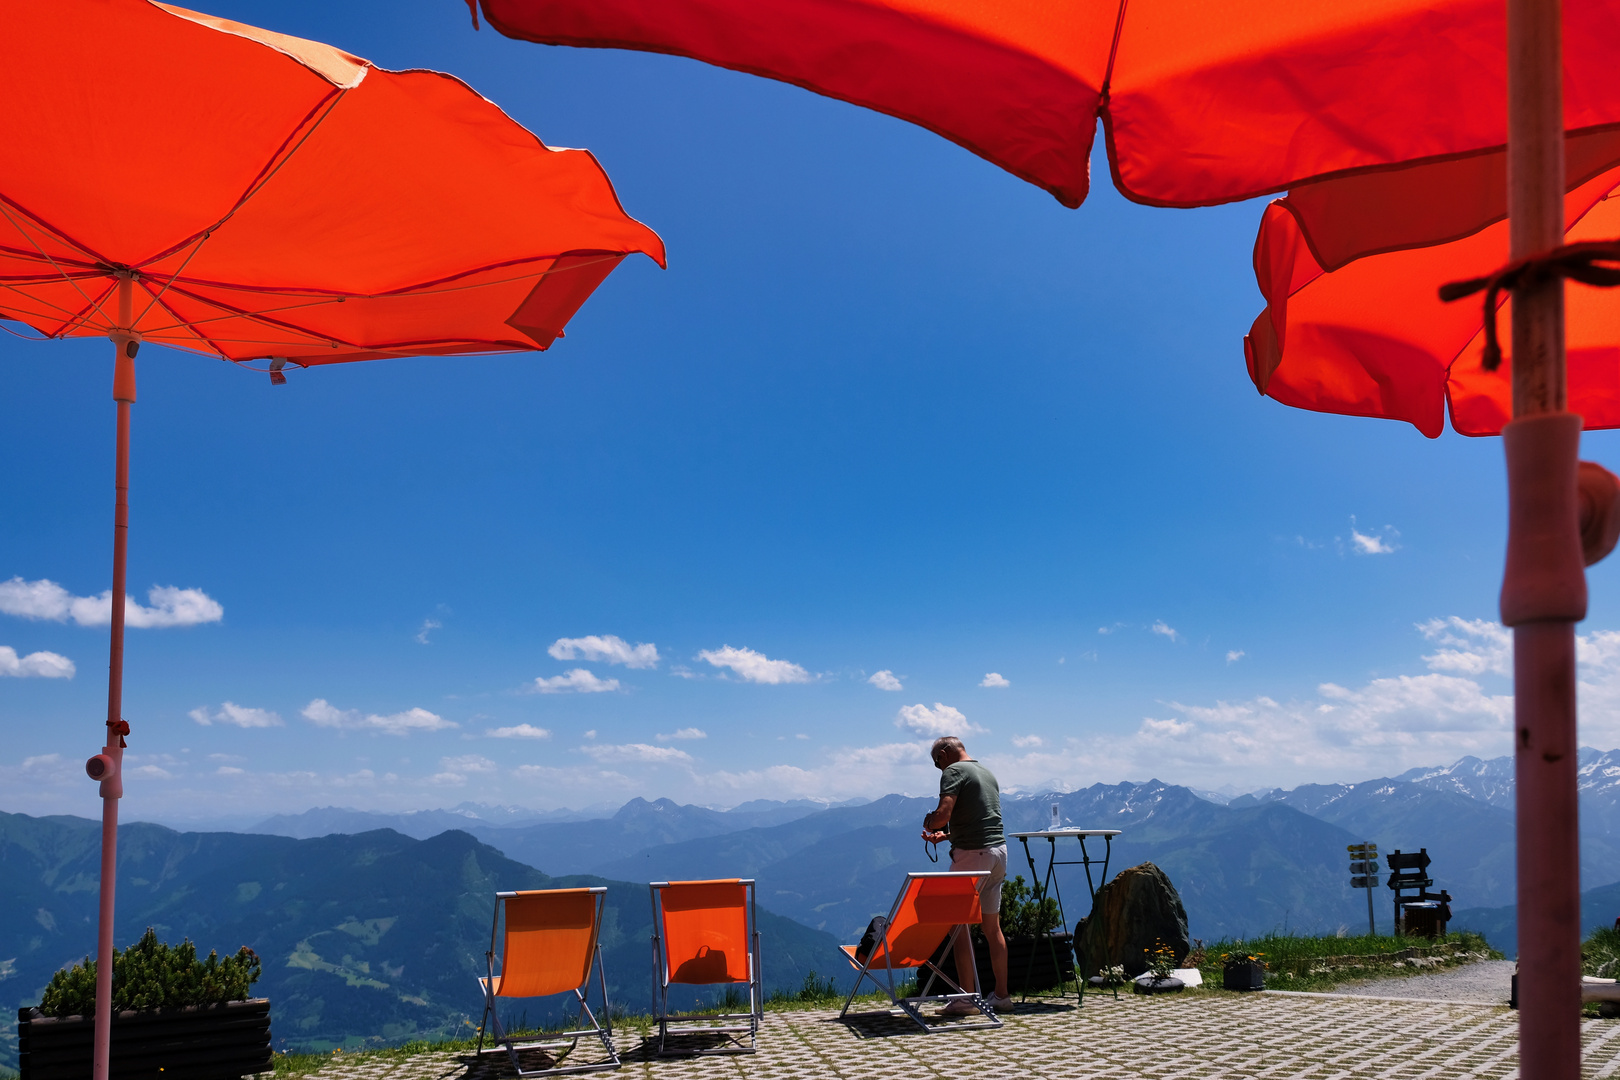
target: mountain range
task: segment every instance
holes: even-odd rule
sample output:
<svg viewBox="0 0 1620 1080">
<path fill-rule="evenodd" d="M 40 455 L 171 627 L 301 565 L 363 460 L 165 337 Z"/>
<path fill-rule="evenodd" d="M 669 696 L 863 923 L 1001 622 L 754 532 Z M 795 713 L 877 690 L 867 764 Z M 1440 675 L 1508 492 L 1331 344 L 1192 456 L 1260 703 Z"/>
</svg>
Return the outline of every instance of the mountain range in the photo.
<svg viewBox="0 0 1620 1080">
<path fill-rule="evenodd" d="M 759 880 L 760 902 L 773 911 L 851 941 L 873 915 L 887 910 L 907 871 L 934 869 L 920 835 L 920 821 L 936 800 L 891 794 L 867 804 L 819 809 L 789 804 L 759 805 L 723 812 L 665 801 L 631 800 L 609 819 L 503 827 L 473 827 L 471 831 L 507 856 L 553 874 L 586 873 L 630 881 L 737 876 Z M 1092 856 L 1110 853 L 1110 873 L 1146 860 L 1158 863 L 1182 889 L 1195 935 L 1212 938 L 1289 927 L 1331 930 L 1365 916 L 1365 899 L 1351 891 L 1339 864 L 1344 847 L 1358 839 L 1352 832 L 1283 803 L 1221 807 L 1184 788 L 1155 781 L 1096 786 L 1072 793 L 1007 794 L 1001 802 L 1008 832 L 1046 828 L 1053 803 L 1068 824 L 1123 830 L 1113 842 L 1089 841 Z M 1089 911 L 1089 893 L 1082 867 L 1061 867 L 1057 878 L 1068 924 Z M 1010 848 L 1014 873 L 1031 874 L 1025 851 L 1014 840 Z M 1079 858 L 1079 843 L 1065 839 L 1060 859 Z M 1047 850 L 1036 840 L 1031 852 L 1044 875 Z M 277 828 L 304 829 L 308 822 L 283 820 Z"/>
<path fill-rule="evenodd" d="M 844 976 L 836 943 L 855 940 L 870 916 L 887 910 L 907 871 L 937 868 L 920 836 L 920 821 L 936 800 L 895 794 L 869 802 L 757 801 L 727 810 L 637 798 L 619 807 L 541 812 L 472 804 L 400 815 L 329 807 L 267 819 L 247 833 L 183 832 L 140 822 L 121 829 L 118 938 L 129 942 L 150 924 L 171 941 L 189 935 L 203 950 L 252 945 L 266 960 L 261 990 L 274 999 L 278 1043 L 316 1048 L 447 1033 L 477 1018 L 476 984 L 495 890 L 606 882 L 610 909 L 603 941 L 612 995 L 637 1010 L 648 1000 L 649 880 L 738 876 L 758 879 L 767 987 L 795 988 L 811 970 Z M 1169 874 L 1183 896 L 1193 936 L 1212 940 L 1280 930 L 1326 932 L 1359 927 L 1367 916 L 1366 893 L 1349 888 L 1346 845 L 1371 839 L 1382 851 L 1428 849 L 1436 883 L 1453 894 L 1454 927 L 1478 929 L 1511 954 L 1514 934 L 1513 762 L 1473 758 L 1358 783 L 1261 790 L 1234 797 L 1148 780 L 1059 793 L 1003 793 L 1008 832 L 1044 829 L 1054 808 L 1065 825 L 1120 830 L 1116 838 L 1087 842 L 1091 856 L 1109 855 L 1109 873 L 1149 860 Z M 93 950 L 99 824 L 82 818 L 0 815 L 0 994 L 11 1004 L 33 1004 L 51 972 Z M 1620 752 L 1583 748 L 1579 754 L 1584 909 L 1590 925 L 1607 925 L 1620 911 Z M 1042 875 L 1054 849 L 1063 861 L 1055 877 L 1070 926 L 1089 910 L 1089 888 L 1075 840 L 1036 841 L 1029 850 L 1010 840 L 1011 873 Z M 0 1064 L 16 1058 L 11 1016 L 0 1013 Z M 1373 896 L 1379 929 L 1390 927 L 1390 894 L 1380 887 Z"/>
<path fill-rule="evenodd" d="M 166 941 L 190 937 L 204 954 L 249 945 L 263 958 L 263 975 L 255 990 L 273 1000 L 273 1029 L 278 1047 L 320 1049 L 443 1035 L 477 1024 L 482 1005 L 475 979 L 484 970 L 495 891 L 604 884 L 608 887 L 602 945 L 611 999 L 641 1012 L 650 1003 L 650 903 L 646 884 L 609 881 L 596 877 L 554 877 L 507 858 L 463 831 L 451 830 L 421 841 L 388 829 L 307 839 L 226 833 L 185 833 L 135 822 L 120 829 L 117 940 L 127 944 L 152 925 Z M 9 1007 L 0 1016 L 0 1064 L 16 1065 L 15 1006 L 34 1005 L 53 972 L 94 952 L 100 823 L 78 818 L 0 814 L 0 991 Z M 812 970 L 838 973 L 836 941 L 824 933 L 762 909 L 759 913 L 765 988 L 798 988 Z M 545 1015 L 531 1006 L 531 1021 Z"/>
<path fill-rule="evenodd" d="M 1366 916 L 1366 897 L 1349 890 L 1342 846 L 1370 839 L 1384 851 L 1428 849 L 1437 886 L 1451 890 L 1456 911 L 1497 910 L 1514 902 L 1513 760 L 1507 756 L 1486 760 L 1475 757 L 1358 783 L 1267 789 L 1236 797 L 1160 783 L 1099 785 L 1076 792 L 1004 795 L 1009 830 L 1042 828 L 1054 801 L 1070 825 L 1119 827 L 1111 870 L 1151 858 L 1165 867 L 1185 895 L 1195 936 L 1248 935 L 1283 926 L 1313 929 L 1358 926 Z M 761 882 L 763 903 L 808 925 L 846 936 L 886 905 L 896 887 L 883 876 L 891 868 L 928 868 L 915 827 L 932 800 L 893 795 L 865 805 L 822 808 L 813 804 L 758 802 L 727 811 L 634 799 L 608 817 L 506 824 L 495 811 L 466 804 L 457 810 L 479 819 L 465 827 L 510 857 L 553 873 L 594 873 L 631 880 L 721 872 L 754 874 Z M 1588 890 L 1620 880 L 1620 752 L 1581 748 L 1578 761 L 1582 819 L 1582 881 Z M 267 821 L 259 829 L 306 833 L 323 825 L 329 810 Z M 1086 884 L 1078 869 L 1061 869 L 1058 878 L 1067 909 L 1086 907 Z M 1392 907 L 1387 889 L 1374 893 L 1376 918 L 1387 926 Z M 1290 809 L 1317 823 L 1253 811 Z M 1028 874 L 1028 866 L 1015 844 L 1013 869 Z M 425 817 L 399 826 L 427 830 L 434 822 Z"/>
</svg>

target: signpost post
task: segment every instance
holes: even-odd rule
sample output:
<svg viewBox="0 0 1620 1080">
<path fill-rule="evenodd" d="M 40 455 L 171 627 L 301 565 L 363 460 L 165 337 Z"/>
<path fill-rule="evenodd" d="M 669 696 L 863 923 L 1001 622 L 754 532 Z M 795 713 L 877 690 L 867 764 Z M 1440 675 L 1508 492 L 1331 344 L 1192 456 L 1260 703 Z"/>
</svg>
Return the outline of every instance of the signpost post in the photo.
<svg viewBox="0 0 1620 1080">
<path fill-rule="evenodd" d="M 1379 885 L 1378 874 L 1379 870 L 1377 844 L 1369 843 L 1347 845 L 1350 861 L 1351 887 L 1366 890 L 1369 922 L 1369 936 L 1375 936 L 1374 912 L 1372 890 Z"/>
</svg>

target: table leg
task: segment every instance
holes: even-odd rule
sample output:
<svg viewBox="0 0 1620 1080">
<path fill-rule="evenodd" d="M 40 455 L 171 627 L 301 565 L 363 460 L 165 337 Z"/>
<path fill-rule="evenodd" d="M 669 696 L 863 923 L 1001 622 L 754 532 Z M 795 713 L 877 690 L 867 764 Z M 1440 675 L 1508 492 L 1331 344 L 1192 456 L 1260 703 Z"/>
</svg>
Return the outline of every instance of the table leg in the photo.
<svg viewBox="0 0 1620 1080">
<path fill-rule="evenodd" d="M 1086 843 L 1086 837 L 1082 835 L 1077 837 L 1081 847 L 1082 858 L 1081 862 L 1085 870 L 1092 904 L 1088 919 L 1099 918 L 1096 908 L 1097 881 L 1093 879 L 1092 866 L 1095 861 L 1090 855 Z M 1105 853 L 1101 863 L 1100 882 L 1106 886 L 1108 867 L 1111 857 L 1111 836 L 1105 836 Z M 1082 1002 L 1085 974 L 1082 970 L 1077 972 L 1082 982 Z M 1118 986 L 1112 987 L 1114 999 L 1118 1000 Z M 1077 951 L 1077 960 L 1083 970 L 1084 964 Z"/>
</svg>

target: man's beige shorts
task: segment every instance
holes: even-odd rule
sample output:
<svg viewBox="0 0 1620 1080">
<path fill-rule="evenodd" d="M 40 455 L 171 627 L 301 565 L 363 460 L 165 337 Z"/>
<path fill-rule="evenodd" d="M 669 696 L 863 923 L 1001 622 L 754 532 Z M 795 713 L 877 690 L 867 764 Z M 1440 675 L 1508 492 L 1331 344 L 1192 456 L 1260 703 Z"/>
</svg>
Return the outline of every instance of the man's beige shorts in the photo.
<svg viewBox="0 0 1620 1080">
<path fill-rule="evenodd" d="M 989 870 L 989 874 L 980 891 L 981 912 L 987 914 L 999 914 L 1002 886 L 1007 870 L 1007 846 L 1003 844 L 994 847 L 975 849 L 951 848 L 951 871 Z"/>
</svg>

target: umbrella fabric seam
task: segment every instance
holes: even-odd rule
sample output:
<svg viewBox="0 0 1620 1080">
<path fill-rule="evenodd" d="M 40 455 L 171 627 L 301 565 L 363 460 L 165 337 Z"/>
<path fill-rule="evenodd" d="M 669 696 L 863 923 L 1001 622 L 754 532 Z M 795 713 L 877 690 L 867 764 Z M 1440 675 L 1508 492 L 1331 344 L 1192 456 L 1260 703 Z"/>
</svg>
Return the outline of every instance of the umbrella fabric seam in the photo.
<svg viewBox="0 0 1620 1080">
<path fill-rule="evenodd" d="M 201 237 L 205 239 L 227 222 L 255 195 L 262 190 L 320 127 L 348 90 L 334 90 L 309 110 L 298 124 L 283 140 L 244 191 L 223 215 L 212 224 L 141 260 L 136 266 L 148 265 L 170 257 Z"/>
<path fill-rule="evenodd" d="M 1297 187 L 1383 172 L 1394 173 L 1426 166 L 1507 152 L 1505 144 L 1494 144 L 1490 146 L 1387 163 L 1356 166 L 1295 179 L 1283 185 L 1272 186 L 1210 200 L 1194 201 L 1166 201 L 1138 194 L 1127 187 L 1118 172 L 1117 155 L 1109 112 L 1104 108 L 1100 113 L 1103 124 L 1111 175 L 1117 188 L 1125 198 L 1140 205 L 1171 209 L 1191 209 L 1224 205 L 1286 192 Z M 1566 129 L 1565 138 L 1593 134 L 1620 129 L 1620 121 Z"/>
<path fill-rule="evenodd" d="M 280 286 L 255 286 L 205 279 L 174 280 L 177 285 L 188 285 L 194 288 L 206 287 L 260 295 L 329 295 L 333 302 L 350 299 L 383 299 L 414 295 L 437 295 L 524 280 L 529 277 L 569 272 L 598 264 L 603 261 L 622 257 L 622 253 L 588 249 L 575 249 L 551 255 L 528 256 L 489 263 L 428 280 L 375 293 L 323 293 L 315 289 L 303 290 Z M 601 258 L 553 270 L 549 268 L 498 280 L 444 288 L 433 288 L 444 283 L 505 267 L 534 262 L 556 261 L 571 255 L 586 255 L 600 254 Z"/>
</svg>

